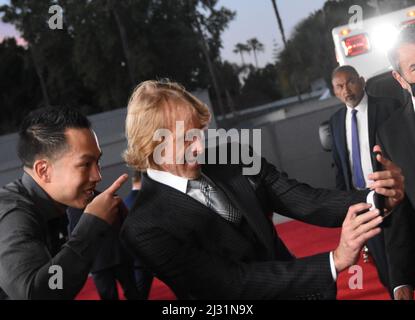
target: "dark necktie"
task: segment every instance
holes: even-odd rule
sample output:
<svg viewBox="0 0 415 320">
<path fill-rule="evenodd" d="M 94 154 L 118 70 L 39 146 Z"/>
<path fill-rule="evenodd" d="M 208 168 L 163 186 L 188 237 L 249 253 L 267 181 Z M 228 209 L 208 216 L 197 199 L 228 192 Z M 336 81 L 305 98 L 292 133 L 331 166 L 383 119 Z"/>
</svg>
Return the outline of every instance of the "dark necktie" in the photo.
<svg viewBox="0 0 415 320">
<path fill-rule="evenodd" d="M 357 189 L 364 189 L 366 186 L 361 163 L 361 158 L 360 149 L 359 136 L 357 122 L 357 118 L 356 116 L 357 110 L 353 109 L 352 112 L 352 152 L 353 174 L 353 178 L 354 184 Z"/>
<path fill-rule="evenodd" d="M 209 208 L 216 212 L 225 219 L 234 223 L 239 223 L 241 219 L 241 215 L 238 209 L 234 208 L 233 206 L 223 191 L 218 188 L 207 180 L 205 177 L 202 176 L 198 179 L 188 181 L 188 194 L 197 200 L 201 202 Z M 203 196 L 203 200 L 193 191 L 199 191 L 199 189 Z"/>
</svg>

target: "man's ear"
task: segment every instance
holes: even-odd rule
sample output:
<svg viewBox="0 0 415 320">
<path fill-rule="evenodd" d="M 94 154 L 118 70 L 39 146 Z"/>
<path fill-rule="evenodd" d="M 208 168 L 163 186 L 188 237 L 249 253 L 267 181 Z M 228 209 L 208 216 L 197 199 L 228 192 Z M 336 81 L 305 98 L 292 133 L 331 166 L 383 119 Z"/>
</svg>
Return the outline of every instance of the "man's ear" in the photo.
<svg viewBox="0 0 415 320">
<path fill-rule="evenodd" d="M 393 70 L 392 72 L 392 76 L 397 80 L 403 89 L 408 90 L 409 90 L 408 84 L 407 83 L 403 78 L 397 71 Z"/>
<path fill-rule="evenodd" d="M 49 183 L 50 182 L 51 170 L 51 166 L 49 161 L 45 159 L 39 159 L 41 160 L 36 160 L 34 164 L 33 165 L 33 172 L 39 180 L 45 183 Z"/>
</svg>

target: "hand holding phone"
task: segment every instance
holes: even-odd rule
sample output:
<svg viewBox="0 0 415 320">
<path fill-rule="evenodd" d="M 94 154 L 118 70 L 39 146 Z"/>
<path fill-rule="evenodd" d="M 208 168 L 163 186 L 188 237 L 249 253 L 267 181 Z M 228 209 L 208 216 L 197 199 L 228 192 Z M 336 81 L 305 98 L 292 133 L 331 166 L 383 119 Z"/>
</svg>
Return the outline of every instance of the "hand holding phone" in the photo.
<svg viewBox="0 0 415 320">
<path fill-rule="evenodd" d="M 374 192 L 374 196 L 373 198 L 375 207 L 380 210 L 380 214 L 383 218 L 385 211 L 385 196 Z M 377 155 L 382 155 L 380 151 L 376 151 L 372 153 L 374 158 L 373 160 L 374 166 L 374 172 L 381 171 L 383 171 L 383 167 L 381 163 L 377 160 Z"/>
</svg>

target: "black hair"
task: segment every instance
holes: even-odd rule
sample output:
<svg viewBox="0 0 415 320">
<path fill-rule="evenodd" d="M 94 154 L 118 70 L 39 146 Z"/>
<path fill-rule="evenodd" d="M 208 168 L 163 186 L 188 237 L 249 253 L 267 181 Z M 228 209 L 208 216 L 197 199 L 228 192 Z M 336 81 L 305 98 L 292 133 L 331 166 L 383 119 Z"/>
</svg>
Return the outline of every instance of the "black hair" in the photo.
<svg viewBox="0 0 415 320">
<path fill-rule="evenodd" d="M 50 158 L 54 158 L 68 147 L 65 135 L 65 130 L 70 128 L 79 129 L 90 129 L 91 125 L 90 121 L 76 109 L 68 107 L 45 107 L 30 112 L 23 120 L 20 127 L 17 149 L 18 155 L 24 166 L 28 167 L 32 167 L 36 159 L 40 156 L 44 156 Z"/>
</svg>

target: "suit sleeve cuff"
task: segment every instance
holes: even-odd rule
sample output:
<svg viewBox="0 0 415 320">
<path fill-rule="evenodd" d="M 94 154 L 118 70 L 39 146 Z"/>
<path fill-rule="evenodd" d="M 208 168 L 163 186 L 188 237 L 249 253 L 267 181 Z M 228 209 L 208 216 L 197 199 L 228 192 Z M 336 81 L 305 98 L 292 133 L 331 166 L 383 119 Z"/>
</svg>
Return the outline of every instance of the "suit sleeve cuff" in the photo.
<svg viewBox="0 0 415 320">
<path fill-rule="evenodd" d="M 375 206 L 374 200 L 374 196 L 375 190 L 374 192 L 373 190 L 369 192 L 366 198 L 366 201 L 367 203 L 372 205 L 371 210 L 378 209 Z"/>
<path fill-rule="evenodd" d="M 330 266 L 333 279 L 336 283 L 337 280 L 337 274 L 334 262 L 333 253 L 333 251 L 331 251 L 329 255 L 330 262 Z"/>
</svg>

